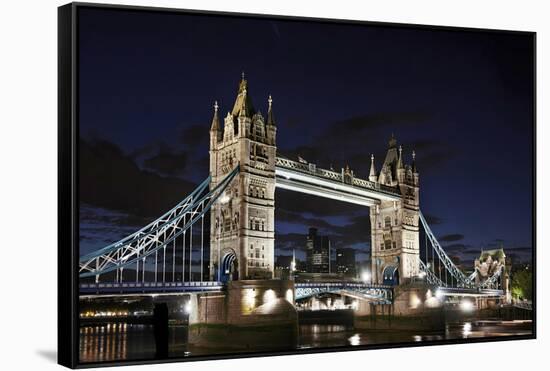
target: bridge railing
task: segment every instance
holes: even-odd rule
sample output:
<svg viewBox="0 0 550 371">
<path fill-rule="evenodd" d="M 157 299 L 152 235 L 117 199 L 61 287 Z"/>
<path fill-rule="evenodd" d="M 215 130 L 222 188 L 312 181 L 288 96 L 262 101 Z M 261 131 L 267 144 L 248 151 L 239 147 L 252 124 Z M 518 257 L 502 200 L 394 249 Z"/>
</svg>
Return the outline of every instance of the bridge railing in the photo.
<svg viewBox="0 0 550 371">
<path fill-rule="evenodd" d="M 121 282 L 111 282 L 89 283 L 84 283 L 80 284 L 80 289 L 101 288 L 142 288 L 165 287 L 219 287 L 223 286 L 223 283 L 218 281 L 190 281 L 186 282 Z"/>
<path fill-rule="evenodd" d="M 297 282 L 294 287 L 339 287 L 362 288 L 366 288 L 387 289 L 392 289 L 392 286 L 388 285 L 376 284 L 371 284 L 356 282 Z"/>
</svg>

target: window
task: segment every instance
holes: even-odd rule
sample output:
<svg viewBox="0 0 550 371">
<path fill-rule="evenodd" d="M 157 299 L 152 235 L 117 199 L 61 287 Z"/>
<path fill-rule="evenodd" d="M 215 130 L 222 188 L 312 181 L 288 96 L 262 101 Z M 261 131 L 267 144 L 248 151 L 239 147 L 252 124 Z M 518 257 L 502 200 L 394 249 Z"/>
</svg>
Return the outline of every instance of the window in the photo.
<svg viewBox="0 0 550 371">
<path fill-rule="evenodd" d="M 385 248 L 386 249 L 391 249 L 392 247 L 392 242 L 391 240 L 387 240 L 384 242 Z"/>
<path fill-rule="evenodd" d="M 249 222 L 249 229 L 253 229 L 253 219 L 251 218 Z"/>
<path fill-rule="evenodd" d="M 395 240 L 392 244 L 393 249 L 396 249 L 396 243 Z"/>
<path fill-rule="evenodd" d="M 257 219 L 255 222 L 255 230 L 260 230 L 260 223 Z"/>
<path fill-rule="evenodd" d="M 385 228 L 390 228 L 391 226 L 391 218 L 388 216 L 386 216 L 384 221 L 385 223 Z"/>
<path fill-rule="evenodd" d="M 265 227 L 264 229 L 265 225 L 263 219 L 261 222 L 261 230 L 264 231 Z"/>
<path fill-rule="evenodd" d="M 255 258 L 259 258 L 258 259 L 260 258 L 260 253 L 259 249 L 256 249 L 255 252 Z"/>
</svg>

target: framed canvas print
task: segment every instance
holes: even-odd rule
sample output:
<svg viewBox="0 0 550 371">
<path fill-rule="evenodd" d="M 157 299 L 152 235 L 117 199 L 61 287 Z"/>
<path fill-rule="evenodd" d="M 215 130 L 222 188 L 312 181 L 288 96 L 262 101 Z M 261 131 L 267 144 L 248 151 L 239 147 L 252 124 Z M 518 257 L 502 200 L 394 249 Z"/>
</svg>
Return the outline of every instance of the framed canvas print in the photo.
<svg viewBox="0 0 550 371">
<path fill-rule="evenodd" d="M 59 7 L 59 363 L 69 367 L 83 367 L 386 348 L 535 338 L 535 33 L 153 8 L 74 3 Z"/>
</svg>

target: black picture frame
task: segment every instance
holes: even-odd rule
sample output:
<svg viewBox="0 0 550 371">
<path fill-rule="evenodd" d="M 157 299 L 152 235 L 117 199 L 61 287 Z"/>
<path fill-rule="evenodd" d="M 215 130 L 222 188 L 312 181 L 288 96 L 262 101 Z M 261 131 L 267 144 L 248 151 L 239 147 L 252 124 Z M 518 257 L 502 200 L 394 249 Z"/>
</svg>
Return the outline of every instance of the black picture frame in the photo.
<svg viewBox="0 0 550 371">
<path fill-rule="evenodd" d="M 531 335 L 515 335 L 504 337 L 490 337 L 467 339 L 424 341 L 420 343 L 398 343 L 340 348 L 319 348 L 288 351 L 262 352 L 198 356 L 190 358 L 151 359 L 83 364 L 79 362 L 79 349 L 78 274 L 79 218 L 78 175 L 79 171 L 78 144 L 79 131 L 78 120 L 79 103 L 78 90 L 78 11 L 83 8 L 104 8 L 145 12 L 168 12 L 176 14 L 206 14 L 216 16 L 282 20 L 286 19 L 337 24 L 353 24 L 416 29 L 519 34 L 531 37 L 533 45 L 533 79 L 534 83 L 532 128 L 533 138 L 531 151 L 532 161 L 532 217 L 533 221 L 532 228 L 533 245 L 532 250 L 533 276 L 536 277 L 536 219 L 536 36 L 535 32 L 484 29 L 407 24 L 288 16 L 208 11 L 90 3 L 81 3 L 77 2 L 58 7 L 58 302 L 58 363 L 69 368 L 86 368 L 90 367 L 179 362 L 299 354 L 349 351 L 454 344 L 534 339 L 537 337 L 536 280 L 533 281 L 533 330 Z"/>
</svg>

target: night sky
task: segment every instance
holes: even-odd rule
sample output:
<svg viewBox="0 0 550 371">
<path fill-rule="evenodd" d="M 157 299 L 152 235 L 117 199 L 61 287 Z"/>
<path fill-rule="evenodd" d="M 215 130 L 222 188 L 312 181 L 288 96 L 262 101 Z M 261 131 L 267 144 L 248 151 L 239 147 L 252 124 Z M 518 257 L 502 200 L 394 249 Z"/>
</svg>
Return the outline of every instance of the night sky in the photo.
<svg viewBox="0 0 550 371">
<path fill-rule="evenodd" d="M 246 76 L 255 108 L 266 114 L 268 94 L 273 96 L 279 154 L 292 158 L 300 156 L 324 168 L 350 166 L 360 178 L 367 178 L 372 152 L 379 171 L 392 132 L 409 162 L 413 148 L 416 152 L 421 184 L 421 207 L 443 247 L 470 267 L 480 250 L 504 245 L 506 253 L 526 262 L 531 259 L 532 235 L 532 155 L 533 49 L 531 35 L 433 30 L 259 19 L 81 8 L 79 16 L 79 54 L 81 253 L 90 252 L 131 233 L 171 208 L 208 175 L 208 132 L 216 99 L 223 117 L 232 108 L 242 70 Z M 315 226 L 331 237 L 334 246 L 355 247 L 359 260 L 366 259 L 370 248 L 370 224 L 366 208 L 277 189 L 276 196 L 276 255 L 290 255 L 294 248 L 302 258 L 307 227 Z"/>
</svg>

